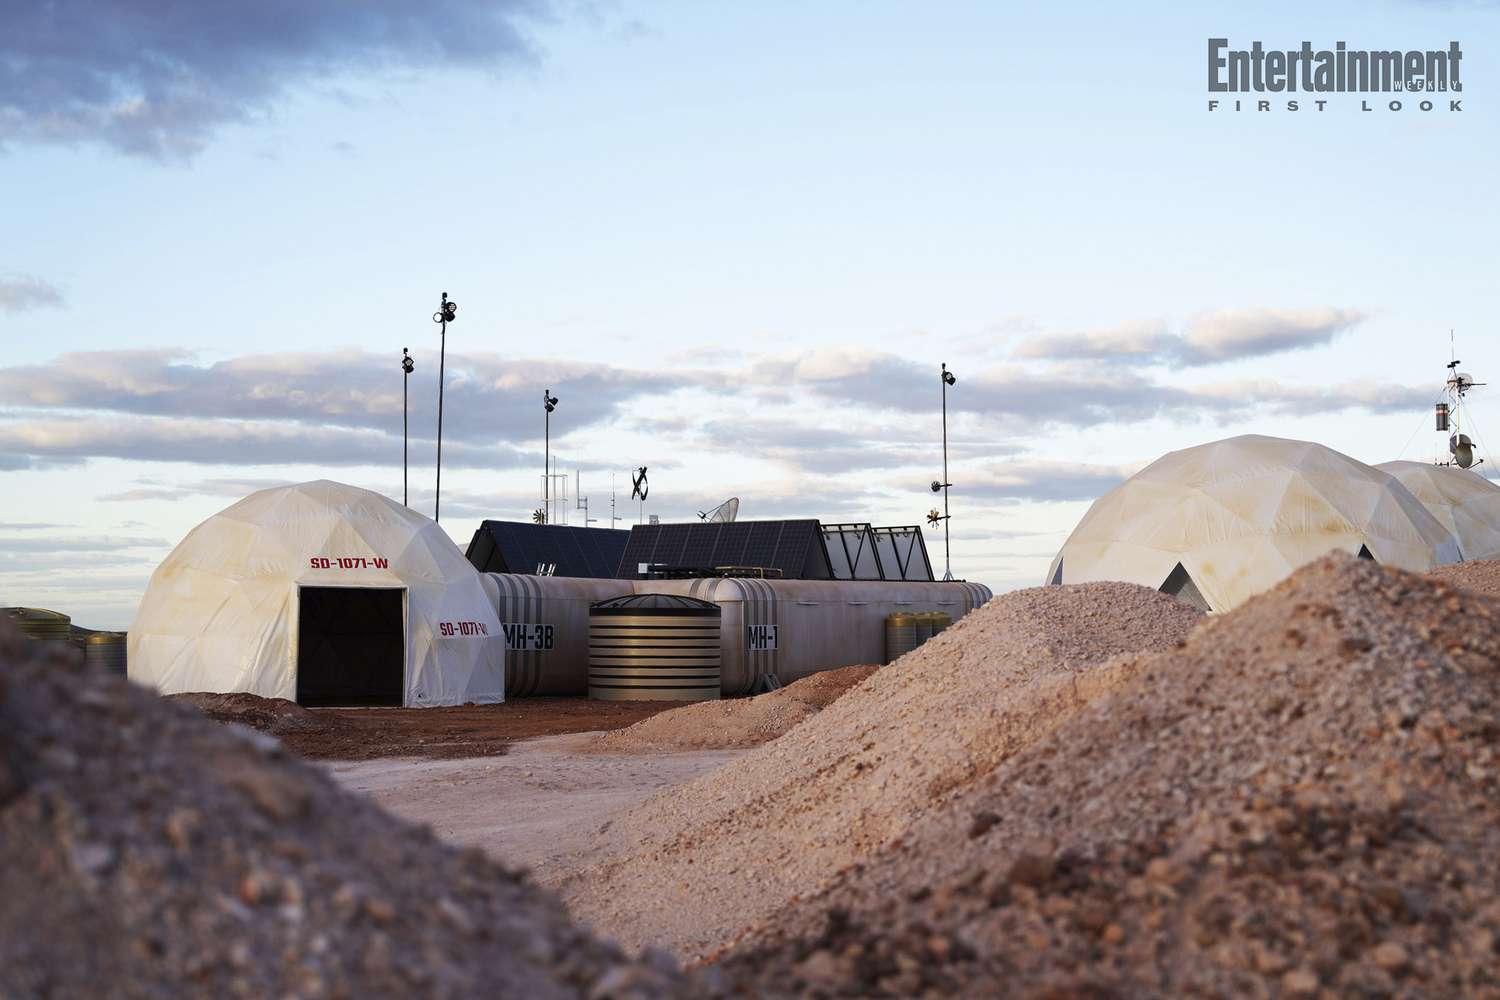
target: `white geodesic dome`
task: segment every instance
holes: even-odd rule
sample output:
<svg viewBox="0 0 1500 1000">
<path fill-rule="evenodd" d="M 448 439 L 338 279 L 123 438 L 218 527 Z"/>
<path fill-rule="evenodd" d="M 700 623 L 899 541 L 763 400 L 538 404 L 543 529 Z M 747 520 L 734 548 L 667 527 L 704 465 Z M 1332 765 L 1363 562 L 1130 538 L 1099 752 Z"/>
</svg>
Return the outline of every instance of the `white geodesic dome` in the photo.
<svg viewBox="0 0 1500 1000">
<path fill-rule="evenodd" d="M 386 652 L 399 642 L 405 663 L 395 667 L 382 658 L 387 680 L 399 685 L 400 705 L 433 706 L 504 701 L 504 642 L 500 625 L 477 572 L 437 523 L 379 494 L 343 484 L 322 480 L 253 493 L 194 528 L 154 572 L 128 635 L 129 678 L 167 694 L 191 692 L 247 692 L 266 697 L 298 699 L 299 668 L 312 663 L 313 650 L 299 650 L 299 635 L 309 634 L 301 616 L 308 597 L 321 595 L 327 635 L 317 634 L 320 646 L 336 645 L 352 634 L 352 652 L 340 659 L 340 678 L 360 679 L 359 631 L 371 627 L 387 634 Z M 336 620 L 341 602 L 366 601 L 380 597 L 378 609 L 343 624 Z"/>
<path fill-rule="evenodd" d="M 1337 549 L 1416 572 L 1460 560 L 1459 549 L 1448 530 L 1394 477 L 1319 444 L 1249 434 L 1168 453 L 1094 502 L 1054 559 L 1045 582 L 1068 584 L 1104 580 L 1133 582 L 1167 591 L 1211 611 L 1226 611 L 1278 582 L 1300 566 Z"/>
<path fill-rule="evenodd" d="M 1410 461 L 1394 461 L 1380 464 L 1376 468 L 1395 476 L 1452 535 L 1457 542 L 1463 559 L 1500 559 L 1500 487 L 1473 471 L 1451 466 L 1442 466 Z"/>
</svg>

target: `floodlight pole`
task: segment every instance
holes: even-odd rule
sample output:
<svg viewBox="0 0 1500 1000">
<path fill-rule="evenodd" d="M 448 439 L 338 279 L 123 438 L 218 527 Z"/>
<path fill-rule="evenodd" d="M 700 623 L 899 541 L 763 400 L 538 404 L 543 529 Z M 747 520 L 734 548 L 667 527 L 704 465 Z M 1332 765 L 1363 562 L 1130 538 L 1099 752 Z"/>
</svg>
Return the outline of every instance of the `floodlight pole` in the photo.
<svg viewBox="0 0 1500 1000">
<path fill-rule="evenodd" d="M 550 414 L 558 403 L 558 398 L 551 394 L 550 387 L 544 390 L 544 477 L 543 481 L 544 489 L 544 523 L 551 523 L 550 478 Z"/>
<path fill-rule="evenodd" d="M 943 476 L 944 514 L 945 548 L 945 569 L 944 580 L 952 580 L 949 526 L 950 521 L 949 506 L 948 450 L 947 443 L 946 408 L 946 390 L 950 382 L 950 374 L 946 368 L 946 363 L 941 363 L 942 409 Z"/>
<path fill-rule="evenodd" d="M 409 490 L 408 479 L 409 457 L 409 393 L 408 389 L 409 377 L 414 368 L 414 362 L 410 357 L 407 348 L 403 348 L 402 368 L 403 372 L 403 505 L 409 507 Z"/>
<path fill-rule="evenodd" d="M 440 309 L 432 318 L 440 324 L 440 363 L 439 396 L 437 435 L 437 459 L 434 510 L 434 522 L 440 521 L 441 454 L 445 373 L 446 324 L 456 317 L 456 304 L 449 302 L 447 292 L 442 292 Z"/>
</svg>

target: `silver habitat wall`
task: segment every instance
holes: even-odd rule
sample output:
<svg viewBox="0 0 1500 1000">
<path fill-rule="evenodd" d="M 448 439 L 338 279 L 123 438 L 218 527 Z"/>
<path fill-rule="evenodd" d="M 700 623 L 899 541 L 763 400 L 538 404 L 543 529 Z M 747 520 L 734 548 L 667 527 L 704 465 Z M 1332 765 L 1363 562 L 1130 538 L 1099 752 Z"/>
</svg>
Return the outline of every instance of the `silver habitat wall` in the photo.
<svg viewBox="0 0 1500 1000">
<path fill-rule="evenodd" d="M 721 607 L 721 692 L 726 696 L 748 695 L 773 681 L 784 685 L 819 671 L 850 665 L 885 662 L 885 616 L 896 612 L 945 611 L 956 621 L 991 598 L 991 590 L 981 584 L 885 581 L 805 581 L 720 578 L 686 580 L 606 580 L 484 573 L 486 587 L 507 630 L 506 696 L 587 694 L 589 605 L 633 593 L 676 594 L 714 602 Z"/>
</svg>

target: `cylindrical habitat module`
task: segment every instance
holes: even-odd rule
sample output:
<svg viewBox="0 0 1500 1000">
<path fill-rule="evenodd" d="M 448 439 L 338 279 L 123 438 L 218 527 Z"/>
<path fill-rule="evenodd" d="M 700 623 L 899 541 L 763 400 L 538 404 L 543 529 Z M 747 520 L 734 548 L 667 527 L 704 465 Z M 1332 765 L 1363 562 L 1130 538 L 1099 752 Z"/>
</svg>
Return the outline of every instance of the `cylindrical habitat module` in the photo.
<svg viewBox="0 0 1500 1000">
<path fill-rule="evenodd" d="M 606 700 L 643 700 L 698 701 L 719 699 L 721 684 L 720 636 L 721 608 L 715 603 L 678 595 L 662 594 L 638 594 L 592 604 L 589 623 L 589 697 Z"/>
<path fill-rule="evenodd" d="M 127 673 L 126 632 L 104 631 L 89 635 L 85 641 L 85 663 L 89 668 L 101 670 L 124 677 Z"/>
<path fill-rule="evenodd" d="M 885 662 L 889 664 L 917 647 L 917 615 L 905 612 L 897 612 L 887 616 L 885 620 Z"/>
<path fill-rule="evenodd" d="M 71 636 L 71 620 L 68 615 L 44 609 L 22 607 L 6 608 L 5 615 L 25 637 L 38 640 L 68 642 Z"/>
</svg>

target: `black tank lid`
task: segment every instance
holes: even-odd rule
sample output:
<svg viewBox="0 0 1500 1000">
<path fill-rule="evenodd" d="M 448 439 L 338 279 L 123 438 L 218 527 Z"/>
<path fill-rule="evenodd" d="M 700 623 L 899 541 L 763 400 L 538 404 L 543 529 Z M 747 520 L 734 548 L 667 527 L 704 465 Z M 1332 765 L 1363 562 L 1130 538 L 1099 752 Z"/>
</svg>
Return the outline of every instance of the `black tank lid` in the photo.
<svg viewBox="0 0 1500 1000">
<path fill-rule="evenodd" d="M 720 607 L 715 603 L 678 595 L 664 594 L 635 594 L 591 604 L 590 615 L 645 615 L 718 617 L 721 613 Z"/>
</svg>

